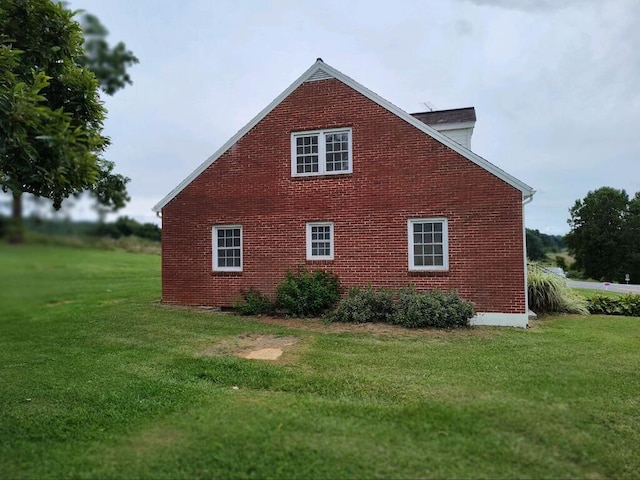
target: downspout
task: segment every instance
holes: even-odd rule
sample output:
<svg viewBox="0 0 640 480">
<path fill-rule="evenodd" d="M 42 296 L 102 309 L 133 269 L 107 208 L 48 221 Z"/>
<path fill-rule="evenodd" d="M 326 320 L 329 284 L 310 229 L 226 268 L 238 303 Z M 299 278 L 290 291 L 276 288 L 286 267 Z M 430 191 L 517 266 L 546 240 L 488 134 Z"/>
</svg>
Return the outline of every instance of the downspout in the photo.
<svg viewBox="0 0 640 480">
<path fill-rule="evenodd" d="M 522 206 L 522 218 L 523 240 L 524 273 L 524 282 L 525 304 L 525 314 L 527 317 L 527 329 L 528 327 L 529 308 L 528 305 L 528 272 L 526 244 L 526 237 L 525 214 L 525 206 L 533 200 L 533 196 L 535 193 L 535 191 L 531 191 L 529 195 L 523 195 Z"/>
</svg>

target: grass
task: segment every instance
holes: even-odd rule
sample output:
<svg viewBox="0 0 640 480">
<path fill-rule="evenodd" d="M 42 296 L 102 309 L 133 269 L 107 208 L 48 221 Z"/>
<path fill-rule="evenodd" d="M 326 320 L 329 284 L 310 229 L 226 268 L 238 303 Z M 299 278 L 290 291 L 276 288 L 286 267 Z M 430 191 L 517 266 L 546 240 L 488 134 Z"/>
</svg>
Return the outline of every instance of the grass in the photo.
<svg viewBox="0 0 640 480">
<path fill-rule="evenodd" d="M 625 295 L 625 293 L 615 292 L 616 291 L 601 290 L 581 288 L 570 288 L 574 291 L 580 295 L 585 298 L 591 298 L 600 296 L 613 297 L 621 297 Z"/>
<path fill-rule="evenodd" d="M 315 321 L 316 331 L 301 327 L 299 321 L 285 327 L 251 319 L 159 305 L 159 256 L 50 246 L 0 247 L 0 478 L 596 478 L 640 478 L 640 396 L 640 321 L 623 317 L 551 317 L 527 330 L 487 327 L 451 332 L 412 333 L 397 329 L 389 334 L 339 331 Z M 252 361 L 231 355 L 233 345 L 248 335 L 296 336 L 300 341 L 277 362 Z"/>
<path fill-rule="evenodd" d="M 26 234 L 27 242 L 32 245 L 55 246 L 60 247 L 79 248 L 83 248 L 120 251 L 132 253 L 139 253 L 160 255 L 161 251 L 161 246 L 160 242 L 134 236 L 121 237 L 116 239 L 105 236 L 79 235 L 50 235 L 27 231 Z"/>
</svg>

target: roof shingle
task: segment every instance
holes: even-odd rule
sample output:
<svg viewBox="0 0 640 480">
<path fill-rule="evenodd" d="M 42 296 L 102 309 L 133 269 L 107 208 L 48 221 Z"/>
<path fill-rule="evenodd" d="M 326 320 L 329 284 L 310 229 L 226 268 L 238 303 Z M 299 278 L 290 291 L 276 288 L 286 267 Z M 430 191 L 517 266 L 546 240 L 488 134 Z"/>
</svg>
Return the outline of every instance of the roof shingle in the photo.
<svg viewBox="0 0 640 480">
<path fill-rule="evenodd" d="M 472 122 L 476 122 L 476 116 L 474 107 L 465 107 L 467 108 L 462 108 L 436 111 L 413 113 L 411 115 L 422 122 L 426 124 L 434 127 L 439 125 Z"/>
</svg>

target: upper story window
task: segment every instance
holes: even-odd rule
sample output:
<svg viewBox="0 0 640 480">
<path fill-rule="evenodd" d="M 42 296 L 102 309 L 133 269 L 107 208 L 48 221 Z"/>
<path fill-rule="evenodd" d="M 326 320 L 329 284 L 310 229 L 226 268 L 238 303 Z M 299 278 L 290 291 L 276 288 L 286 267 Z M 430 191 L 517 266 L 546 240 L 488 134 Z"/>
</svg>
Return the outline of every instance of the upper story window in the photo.
<svg viewBox="0 0 640 480">
<path fill-rule="evenodd" d="M 351 128 L 292 133 L 291 143 L 292 155 L 292 162 L 291 166 L 292 176 L 307 176 L 352 173 L 352 153 Z"/>
<path fill-rule="evenodd" d="M 411 219 L 408 221 L 409 257 L 409 270 L 438 271 L 448 270 L 449 266 L 448 251 L 448 227 L 446 218 L 432 218 L 428 219 Z"/>
<path fill-rule="evenodd" d="M 334 256 L 333 227 L 333 222 L 315 222 L 313 223 L 307 223 L 306 229 L 307 237 L 307 260 L 333 260 Z"/>
<path fill-rule="evenodd" d="M 213 271 L 233 271 L 238 272 L 242 271 L 242 227 L 239 225 L 221 225 L 213 227 Z"/>
</svg>

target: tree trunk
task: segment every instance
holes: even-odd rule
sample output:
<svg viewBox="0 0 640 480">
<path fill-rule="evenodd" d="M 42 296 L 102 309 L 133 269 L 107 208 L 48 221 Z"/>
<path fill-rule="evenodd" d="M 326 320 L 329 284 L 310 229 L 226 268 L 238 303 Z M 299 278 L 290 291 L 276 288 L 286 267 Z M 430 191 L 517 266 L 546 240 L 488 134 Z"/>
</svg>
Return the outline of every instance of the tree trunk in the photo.
<svg viewBox="0 0 640 480">
<path fill-rule="evenodd" d="M 9 229 L 9 242 L 13 244 L 19 244 L 24 243 L 24 224 L 23 219 L 22 196 L 22 192 L 14 192 L 11 193 L 13 198 L 12 207 L 12 216 Z"/>
</svg>

